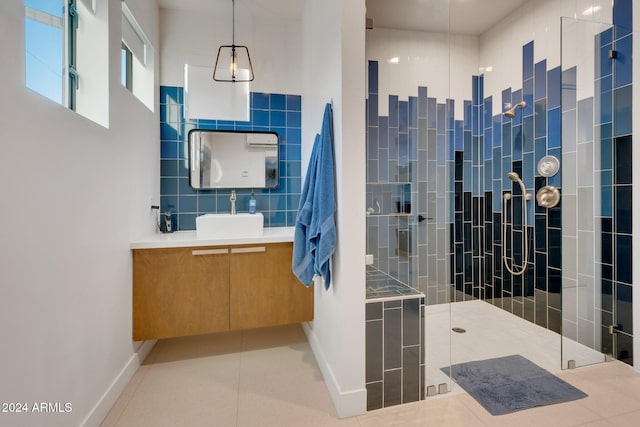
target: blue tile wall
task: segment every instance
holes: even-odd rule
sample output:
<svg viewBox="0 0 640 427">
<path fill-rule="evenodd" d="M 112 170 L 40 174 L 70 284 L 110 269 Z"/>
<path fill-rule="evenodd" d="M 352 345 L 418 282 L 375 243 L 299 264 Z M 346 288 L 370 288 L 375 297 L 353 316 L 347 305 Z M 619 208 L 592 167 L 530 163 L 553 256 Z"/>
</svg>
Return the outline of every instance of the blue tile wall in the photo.
<svg viewBox="0 0 640 427">
<path fill-rule="evenodd" d="M 523 223 L 520 188 L 507 178 L 507 172 L 515 171 L 521 176 L 528 192 L 534 193 L 545 184 L 554 185 L 562 191 L 562 172 L 548 179 L 537 174 L 537 162 L 546 155 L 555 155 L 561 160 L 564 140 L 569 144 L 600 142 L 601 195 L 603 319 L 612 318 L 615 290 L 620 292 L 618 314 L 626 326 L 619 341 L 617 359 L 632 362 L 630 318 L 632 255 L 631 169 L 632 65 L 631 0 L 614 0 L 614 27 L 596 36 L 594 97 L 582 100 L 576 98 L 577 69 L 548 68 L 546 59 L 534 64 L 534 42 L 527 43 L 522 50 L 522 87 L 503 89 L 500 99 L 484 98 L 484 76 L 470 78 L 471 100 L 456 100 L 463 103 L 462 121 L 451 116 L 450 99 L 443 104 L 428 96 L 428 87 L 417 87 L 417 96 L 404 101 L 389 95 L 389 117 L 370 117 L 378 113 L 376 104 L 368 110 L 369 124 L 380 122 L 378 129 L 369 128 L 367 144 L 369 164 L 379 160 L 388 174 L 374 176 L 383 186 L 368 185 L 368 204 L 375 197 L 389 199 L 402 190 L 391 190 L 405 160 L 400 156 L 383 156 L 384 148 L 374 140 L 383 133 L 391 151 L 396 150 L 403 131 L 416 129 L 417 146 L 410 144 L 409 182 L 412 204 L 420 209 L 411 213 L 413 220 L 400 217 L 368 217 L 368 249 L 384 266 L 383 271 L 408 278 L 406 283 L 426 293 L 428 304 L 448 302 L 436 294 L 433 282 L 443 278 L 433 270 L 435 264 L 434 239 L 441 237 L 430 224 L 417 222 L 417 215 L 423 213 L 434 221 L 446 222 L 449 249 L 447 286 L 453 286 L 452 301 L 481 298 L 516 315 L 557 332 L 561 330 L 562 315 L 560 309 L 562 240 L 561 205 L 548 210 L 527 202 L 527 222 Z M 524 241 L 530 242 L 529 267 L 524 276 L 513 276 L 507 272 L 502 261 L 502 245 L 507 243 L 507 251 L 513 254 L 518 265 L 523 262 L 520 244 Z M 418 240 L 417 251 L 404 262 L 398 260 L 397 230 L 404 227 Z M 501 102 L 502 112 L 524 99 L 527 108 L 516 110 L 516 117 L 492 116 L 493 103 Z M 503 243 L 501 232 L 503 217 L 503 192 L 513 193 L 513 200 L 506 210 L 507 235 L 514 236 Z M 450 205 L 442 218 L 429 209 L 443 194 Z M 376 100 L 378 78 L 369 76 L 369 103 Z M 446 185 L 441 186 L 438 168 L 444 165 L 448 168 Z M 612 344 L 603 332 L 603 351 L 611 350 Z M 612 61 L 609 57 L 610 50 L 617 50 L 617 59 Z M 377 71 L 377 63 L 370 61 L 369 72 Z M 397 271 L 401 264 L 410 271 Z M 407 108 L 409 119 L 402 118 Z"/>
<path fill-rule="evenodd" d="M 191 119 L 187 120 L 183 118 L 184 102 L 183 87 L 161 86 L 160 91 L 160 158 L 160 203 L 162 211 L 171 211 L 178 230 L 195 230 L 195 217 L 208 213 L 230 212 L 230 190 L 194 190 L 189 186 L 188 169 L 188 148 L 187 135 L 189 130 L 197 128 L 227 130 L 256 130 L 277 132 L 280 140 L 280 181 L 277 189 L 254 189 L 258 211 L 263 213 L 266 227 L 294 226 L 301 190 L 301 99 L 299 95 L 261 93 L 255 92 L 251 93 L 250 106 L 250 121 L 231 121 Z M 247 212 L 251 189 L 238 189 L 237 194 L 237 208 L 239 212 Z"/>
</svg>

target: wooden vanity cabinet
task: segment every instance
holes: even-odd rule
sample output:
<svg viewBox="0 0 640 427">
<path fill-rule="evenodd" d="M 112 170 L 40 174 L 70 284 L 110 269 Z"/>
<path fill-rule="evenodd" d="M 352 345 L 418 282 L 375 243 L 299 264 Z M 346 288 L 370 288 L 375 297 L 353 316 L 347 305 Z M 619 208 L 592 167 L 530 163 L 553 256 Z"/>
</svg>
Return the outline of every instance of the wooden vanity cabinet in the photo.
<svg viewBox="0 0 640 427">
<path fill-rule="evenodd" d="M 266 245 L 253 245 L 245 247 L 232 248 L 230 259 L 230 329 L 241 329 L 303 322 L 313 320 L 313 289 L 304 287 L 297 279 L 291 269 L 292 251 L 292 243 L 278 243 Z"/>
<path fill-rule="evenodd" d="M 271 243 L 254 245 L 207 247 L 191 247 L 148 249 L 133 249 L 133 340 L 156 339 L 276 325 L 313 320 L 313 289 L 305 287 L 299 283 L 291 271 L 292 243 Z"/>
</svg>

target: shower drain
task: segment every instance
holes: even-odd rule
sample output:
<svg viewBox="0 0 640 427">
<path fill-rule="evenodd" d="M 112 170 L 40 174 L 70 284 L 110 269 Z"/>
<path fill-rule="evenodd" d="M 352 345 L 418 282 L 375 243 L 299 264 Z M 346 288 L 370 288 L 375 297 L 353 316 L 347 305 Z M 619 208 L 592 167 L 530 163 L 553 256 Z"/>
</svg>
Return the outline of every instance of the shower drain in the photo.
<svg viewBox="0 0 640 427">
<path fill-rule="evenodd" d="M 463 328 L 457 327 L 452 328 L 452 331 L 458 333 L 464 333 L 467 331 Z"/>
</svg>

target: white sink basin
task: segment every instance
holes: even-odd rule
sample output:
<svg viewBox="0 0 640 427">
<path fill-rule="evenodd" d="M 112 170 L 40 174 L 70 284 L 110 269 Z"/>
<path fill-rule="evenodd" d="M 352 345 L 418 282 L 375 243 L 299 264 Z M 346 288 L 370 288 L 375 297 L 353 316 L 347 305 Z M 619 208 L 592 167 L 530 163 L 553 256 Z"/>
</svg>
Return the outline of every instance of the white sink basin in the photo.
<svg viewBox="0 0 640 427">
<path fill-rule="evenodd" d="M 226 213 L 221 214 L 207 214 L 196 217 L 196 235 L 197 239 L 209 239 L 226 238 L 263 236 L 263 224 L 264 222 L 262 213 L 249 214 L 247 213 L 240 213 L 233 215 Z"/>
</svg>

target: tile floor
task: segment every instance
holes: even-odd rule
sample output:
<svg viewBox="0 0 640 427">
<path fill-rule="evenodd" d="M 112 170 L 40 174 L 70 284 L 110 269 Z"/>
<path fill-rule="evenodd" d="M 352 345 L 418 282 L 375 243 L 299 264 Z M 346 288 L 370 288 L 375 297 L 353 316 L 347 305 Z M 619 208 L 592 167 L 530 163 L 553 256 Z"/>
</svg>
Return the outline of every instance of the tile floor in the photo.
<svg viewBox="0 0 640 427">
<path fill-rule="evenodd" d="M 566 426 L 633 426 L 640 420 L 640 375 L 623 363 L 613 362 L 558 373 L 560 377 L 587 393 L 589 397 L 578 401 L 538 408 L 494 418 L 465 393 L 451 393 L 415 403 L 371 412 L 357 417 L 338 419 L 319 370 L 302 329 L 299 325 L 163 340 L 159 341 L 102 423 L 102 427 L 147 426 L 252 426 L 350 426 L 354 427 L 426 425 L 431 426 Z"/>
</svg>

